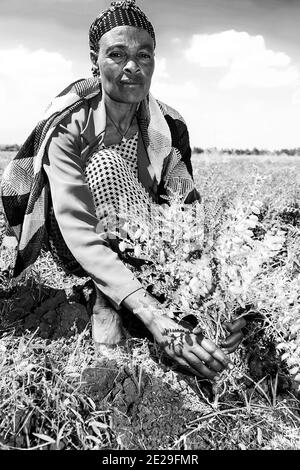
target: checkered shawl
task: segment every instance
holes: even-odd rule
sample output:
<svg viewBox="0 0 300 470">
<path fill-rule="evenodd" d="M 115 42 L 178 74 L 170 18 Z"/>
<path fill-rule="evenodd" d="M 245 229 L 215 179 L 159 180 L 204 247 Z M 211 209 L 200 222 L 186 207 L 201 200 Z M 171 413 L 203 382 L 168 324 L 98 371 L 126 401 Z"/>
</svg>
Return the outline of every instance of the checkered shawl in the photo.
<svg viewBox="0 0 300 470">
<path fill-rule="evenodd" d="M 49 208 L 49 185 L 43 169 L 43 159 L 46 147 L 56 126 L 67 116 L 78 109 L 84 101 L 102 92 L 97 78 L 89 78 L 76 81 L 63 90 L 53 101 L 49 107 L 44 118 L 39 122 L 14 158 L 5 169 L 1 183 L 1 197 L 6 219 L 6 235 L 15 237 L 18 243 L 16 260 L 13 272 L 14 277 L 18 276 L 37 259 L 43 246 L 47 246 L 47 238 L 46 221 Z M 165 180 L 175 184 L 179 180 L 185 182 L 189 191 L 193 190 L 192 169 L 190 162 L 190 151 L 185 124 L 179 114 L 171 108 L 149 97 L 140 104 L 138 116 L 139 123 L 146 150 L 152 166 L 152 178 L 156 177 L 162 193 L 165 189 L 160 177 L 164 166 Z M 178 161 L 185 161 L 185 169 L 180 168 L 178 175 L 174 170 Z"/>
</svg>

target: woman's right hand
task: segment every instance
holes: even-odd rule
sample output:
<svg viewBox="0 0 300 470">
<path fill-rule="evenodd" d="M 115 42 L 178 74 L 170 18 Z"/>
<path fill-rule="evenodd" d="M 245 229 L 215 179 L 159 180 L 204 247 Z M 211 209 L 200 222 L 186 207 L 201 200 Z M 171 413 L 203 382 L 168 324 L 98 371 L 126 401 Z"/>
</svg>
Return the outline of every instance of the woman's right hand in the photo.
<svg viewBox="0 0 300 470">
<path fill-rule="evenodd" d="M 232 364 L 228 356 L 210 340 L 206 338 L 201 334 L 194 334 L 189 330 L 179 325 L 173 320 L 167 316 L 162 315 L 155 318 L 149 329 L 158 343 L 171 358 L 180 365 L 196 375 L 207 379 L 214 380 L 219 373 Z"/>
<path fill-rule="evenodd" d="M 192 373 L 200 377 L 212 380 L 221 372 L 231 364 L 229 357 L 210 340 L 199 334 L 194 334 L 188 329 L 180 325 L 163 313 L 160 303 L 145 290 L 141 289 L 126 297 L 122 304 L 131 311 L 142 321 L 152 334 L 156 341 L 173 360 L 190 371 Z"/>
</svg>

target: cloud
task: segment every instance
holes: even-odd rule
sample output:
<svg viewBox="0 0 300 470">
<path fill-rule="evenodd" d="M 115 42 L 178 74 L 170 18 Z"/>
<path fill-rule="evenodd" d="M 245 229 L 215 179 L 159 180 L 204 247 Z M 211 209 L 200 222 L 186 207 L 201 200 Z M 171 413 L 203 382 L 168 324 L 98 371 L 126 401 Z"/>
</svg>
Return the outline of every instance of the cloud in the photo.
<svg viewBox="0 0 300 470">
<path fill-rule="evenodd" d="M 159 99 L 172 107 L 177 103 L 183 103 L 194 100 L 194 99 L 199 97 L 199 88 L 192 81 L 188 81 L 178 84 L 172 83 L 168 81 L 163 82 L 158 80 L 153 80 L 151 88 L 151 91 L 157 99 Z"/>
<path fill-rule="evenodd" d="M 292 104 L 295 105 L 299 106 L 300 104 L 300 89 L 297 89 L 293 96 L 292 97 Z"/>
<path fill-rule="evenodd" d="M 22 46 L 12 49 L 0 50 L 0 107 L 3 111 L 0 116 L 0 126 L 1 130 L 0 143 L 19 142 L 25 139 L 27 135 L 42 116 L 47 105 L 56 94 L 74 80 L 72 69 L 72 62 L 64 58 L 61 54 L 40 49 L 32 51 Z"/>
<path fill-rule="evenodd" d="M 210 109 L 206 105 L 197 111 L 192 109 L 185 115 L 188 117 L 190 137 L 192 146 L 226 148 L 264 148 L 269 150 L 284 148 L 295 148 L 300 146 L 298 127 L 300 115 L 299 111 L 286 108 L 279 114 L 270 110 L 264 110 L 262 106 L 260 111 L 245 109 L 225 110 L 214 106 Z"/>
<path fill-rule="evenodd" d="M 173 75 L 167 71 L 169 69 L 166 58 L 162 57 L 156 59 L 155 70 L 152 81 L 151 88 L 151 93 L 158 99 L 174 107 L 179 106 L 184 107 L 185 103 L 193 100 L 198 97 L 200 92 L 199 87 L 195 84 L 193 80 L 185 80 L 175 84 Z"/>
<path fill-rule="evenodd" d="M 240 86 L 245 86 L 255 88 L 271 88 L 294 85 L 299 81 L 299 72 L 296 66 L 291 64 L 291 58 L 283 52 L 276 52 L 266 48 L 265 41 L 262 35 L 252 36 L 245 32 L 238 32 L 234 30 L 230 30 L 213 34 L 193 35 L 191 41 L 189 48 L 185 51 L 185 55 L 188 61 L 201 67 L 227 69 L 227 73 L 222 78 L 219 83 L 220 88 L 234 88 Z"/>
<path fill-rule="evenodd" d="M 167 67 L 166 58 L 162 57 L 163 58 L 156 58 L 155 61 L 155 66 L 154 77 L 152 78 L 159 79 L 164 79 L 169 77 L 169 73 L 167 71 Z"/>
</svg>

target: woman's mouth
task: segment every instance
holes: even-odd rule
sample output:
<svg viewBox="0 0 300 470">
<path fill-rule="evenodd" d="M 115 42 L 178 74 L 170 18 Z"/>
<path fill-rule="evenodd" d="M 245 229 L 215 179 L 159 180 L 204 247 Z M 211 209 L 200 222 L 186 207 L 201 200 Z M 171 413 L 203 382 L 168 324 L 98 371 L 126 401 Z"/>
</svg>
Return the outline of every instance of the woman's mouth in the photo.
<svg viewBox="0 0 300 470">
<path fill-rule="evenodd" d="M 126 80 L 122 80 L 124 81 L 120 81 L 121 85 L 130 86 L 137 86 L 141 85 L 141 83 L 136 81 Z"/>
</svg>

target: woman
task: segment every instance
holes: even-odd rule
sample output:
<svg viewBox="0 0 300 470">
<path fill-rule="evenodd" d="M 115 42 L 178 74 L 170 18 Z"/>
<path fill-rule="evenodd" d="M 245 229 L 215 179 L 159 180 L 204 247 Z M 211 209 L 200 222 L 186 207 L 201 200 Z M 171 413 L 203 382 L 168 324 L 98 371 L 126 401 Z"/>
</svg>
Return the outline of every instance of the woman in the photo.
<svg viewBox="0 0 300 470">
<path fill-rule="evenodd" d="M 212 379 L 220 372 L 231 365 L 229 356 L 209 340 L 200 335 L 196 335 L 159 312 L 159 302 L 146 291 L 121 260 L 109 241 L 104 235 L 105 213 L 114 213 L 118 217 L 120 201 L 128 206 L 135 204 L 147 207 L 161 204 L 167 191 L 179 185 L 186 203 L 197 201 L 200 197 L 193 183 L 188 131 L 182 117 L 173 109 L 155 100 L 149 92 L 154 66 L 155 34 L 151 24 L 143 12 L 131 1 L 115 2 L 92 23 L 89 34 L 93 79 L 77 81 L 55 99 L 45 118 L 37 127 L 17 156 L 19 167 L 16 163 L 5 173 L 2 191 L 3 202 L 8 220 L 19 240 L 19 250 L 15 273 L 17 274 L 37 256 L 47 229 L 50 246 L 70 272 L 76 272 L 78 265 L 94 280 L 96 296 L 92 317 L 93 338 L 96 344 L 114 345 L 122 341 L 123 335 L 121 321 L 118 312 L 124 306 L 141 320 L 170 357 L 196 375 Z M 16 179 L 17 169 L 29 159 L 34 160 L 32 182 L 29 191 L 23 179 L 24 214 L 14 219 L 12 199 L 12 176 Z M 228 324 L 229 337 L 222 346 L 232 353 L 243 338 L 241 330 L 245 325 L 245 319 Z M 50 201 L 46 198 L 50 188 Z"/>
</svg>

